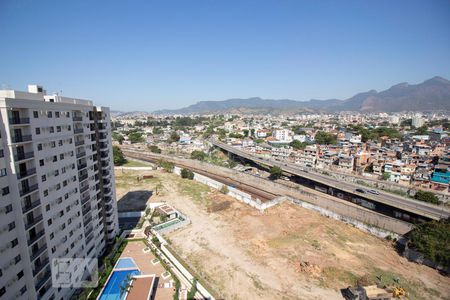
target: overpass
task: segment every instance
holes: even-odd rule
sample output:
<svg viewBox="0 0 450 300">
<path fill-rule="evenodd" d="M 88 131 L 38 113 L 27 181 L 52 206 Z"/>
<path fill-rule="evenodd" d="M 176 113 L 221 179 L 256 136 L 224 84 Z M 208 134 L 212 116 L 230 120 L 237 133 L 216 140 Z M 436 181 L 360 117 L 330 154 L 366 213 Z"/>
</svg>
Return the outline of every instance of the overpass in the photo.
<svg viewBox="0 0 450 300">
<path fill-rule="evenodd" d="M 321 185 L 327 187 L 327 191 L 333 195 L 339 190 L 353 196 L 353 198 L 357 198 L 377 204 L 381 204 L 388 207 L 392 208 L 396 217 L 402 219 L 412 218 L 419 215 L 419 220 L 433 219 L 437 220 L 450 217 L 450 212 L 443 207 L 439 207 L 431 204 L 403 197 L 372 188 L 370 189 L 378 191 L 379 195 L 368 193 L 360 193 L 355 190 L 362 187 L 353 183 L 340 181 L 321 174 L 310 172 L 304 169 L 285 162 L 281 162 L 269 159 L 262 158 L 241 150 L 229 145 L 213 139 L 209 140 L 213 145 L 222 149 L 227 152 L 262 166 L 268 167 L 279 166 L 285 173 L 300 177 Z"/>
</svg>

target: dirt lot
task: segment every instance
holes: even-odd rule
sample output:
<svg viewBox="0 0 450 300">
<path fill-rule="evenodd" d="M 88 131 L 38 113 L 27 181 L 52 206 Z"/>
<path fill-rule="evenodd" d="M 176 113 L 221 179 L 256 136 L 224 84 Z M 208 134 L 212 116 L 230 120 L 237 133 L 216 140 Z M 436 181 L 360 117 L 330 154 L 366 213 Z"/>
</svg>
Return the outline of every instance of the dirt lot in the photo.
<svg viewBox="0 0 450 300">
<path fill-rule="evenodd" d="M 432 269 L 412 263 L 399 256 L 389 242 L 369 235 L 341 222 L 327 218 L 315 213 L 288 203 L 269 209 L 266 213 L 261 213 L 228 197 L 212 191 L 207 187 L 195 182 L 182 179 L 175 175 L 158 171 L 127 171 L 122 174 L 116 172 L 118 195 L 122 195 L 131 190 L 153 189 L 158 186 L 159 194 L 154 193 L 149 201 L 153 202 L 166 201 L 188 215 L 193 223 L 188 227 L 170 234 L 168 238 L 181 257 L 185 258 L 189 265 L 208 282 L 221 297 L 228 299 L 342 299 L 340 289 L 353 284 L 360 276 L 367 275 L 373 280 L 380 280 L 385 284 L 393 284 L 395 278 L 409 293 L 409 299 L 450 299 L 450 278 L 441 275 Z M 125 184 L 126 181 L 135 179 L 138 174 L 154 174 L 154 179 Z"/>
</svg>

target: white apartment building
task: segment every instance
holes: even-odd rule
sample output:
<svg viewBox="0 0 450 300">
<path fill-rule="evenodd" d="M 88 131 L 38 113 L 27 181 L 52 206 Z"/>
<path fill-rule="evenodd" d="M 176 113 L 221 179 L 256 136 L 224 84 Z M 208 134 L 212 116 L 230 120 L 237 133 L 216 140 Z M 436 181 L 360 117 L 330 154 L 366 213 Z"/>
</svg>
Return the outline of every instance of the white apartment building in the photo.
<svg viewBox="0 0 450 300">
<path fill-rule="evenodd" d="M 273 131 L 272 135 L 275 139 L 279 141 L 288 142 L 292 141 L 292 139 L 290 135 L 290 131 L 287 129 L 278 129 Z"/>
<path fill-rule="evenodd" d="M 70 288 L 57 288 L 52 285 L 52 271 L 51 266 L 53 258 L 97 258 L 103 253 L 107 244 L 113 242 L 119 230 L 117 208 L 115 195 L 109 109 L 105 107 L 95 107 L 91 101 L 75 99 L 53 95 L 47 95 L 41 86 L 30 85 L 27 92 L 11 90 L 0 90 L 0 232 L 2 242 L 0 246 L 0 299 L 69 299 L 75 290 Z M 80 281 L 85 270 L 79 270 L 73 280 Z"/>
</svg>

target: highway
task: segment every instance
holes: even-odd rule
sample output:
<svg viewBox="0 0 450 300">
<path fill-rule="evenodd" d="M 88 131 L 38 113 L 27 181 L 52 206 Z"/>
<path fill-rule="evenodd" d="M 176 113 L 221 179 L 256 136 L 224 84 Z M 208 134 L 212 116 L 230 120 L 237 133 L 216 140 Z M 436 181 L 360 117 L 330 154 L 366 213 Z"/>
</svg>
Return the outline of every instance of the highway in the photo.
<svg viewBox="0 0 450 300">
<path fill-rule="evenodd" d="M 224 143 L 211 139 L 210 141 L 213 145 L 236 155 L 255 162 L 259 164 L 269 166 L 269 167 L 276 166 L 280 167 L 284 172 L 311 180 L 342 191 L 359 196 L 361 198 L 384 204 L 401 209 L 405 211 L 437 220 L 444 218 L 448 218 L 450 215 L 450 211 L 442 207 L 419 201 L 402 197 L 374 188 L 370 188 L 369 189 L 378 191 L 379 195 L 368 193 L 360 193 L 355 191 L 357 188 L 367 190 L 368 188 L 352 183 L 340 181 L 321 174 L 310 172 L 286 162 L 281 162 L 269 159 L 264 159 L 246 152 Z"/>
</svg>

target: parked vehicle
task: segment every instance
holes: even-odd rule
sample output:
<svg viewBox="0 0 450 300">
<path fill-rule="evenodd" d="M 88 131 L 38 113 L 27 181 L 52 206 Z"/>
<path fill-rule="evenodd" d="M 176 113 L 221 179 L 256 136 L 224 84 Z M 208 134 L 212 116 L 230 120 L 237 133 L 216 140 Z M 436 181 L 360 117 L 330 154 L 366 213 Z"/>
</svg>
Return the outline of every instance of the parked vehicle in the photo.
<svg viewBox="0 0 450 300">
<path fill-rule="evenodd" d="M 379 195 L 380 193 L 378 191 L 374 190 L 368 190 L 368 192 L 372 194 Z"/>
<path fill-rule="evenodd" d="M 357 188 L 355 191 L 360 193 L 364 193 L 362 194 L 366 193 L 366 191 L 360 188 Z"/>
</svg>

